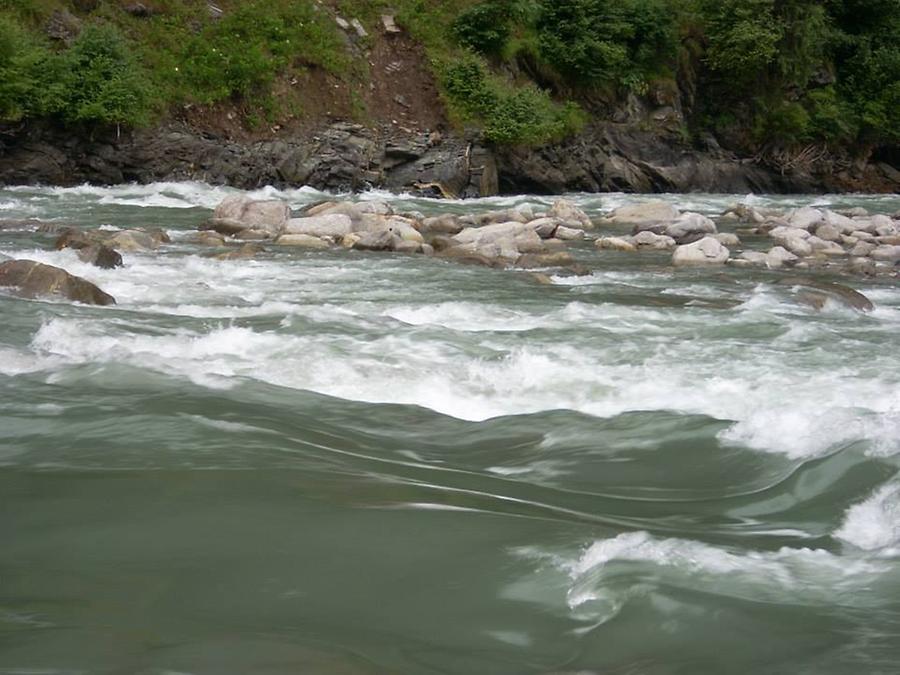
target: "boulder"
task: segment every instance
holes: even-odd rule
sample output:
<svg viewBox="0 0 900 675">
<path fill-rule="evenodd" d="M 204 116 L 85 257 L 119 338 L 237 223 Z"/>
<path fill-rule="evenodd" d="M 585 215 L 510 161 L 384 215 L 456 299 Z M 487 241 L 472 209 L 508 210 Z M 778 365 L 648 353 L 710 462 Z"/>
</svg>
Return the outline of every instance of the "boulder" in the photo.
<svg viewBox="0 0 900 675">
<path fill-rule="evenodd" d="M 283 234 L 275 242 L 276 245 L 298 247 L 313 249 L 328 249 L 330 244 L 322 239 L 314 236 L 303 234 Z"/>
<path fill-rule="evenodd" d="M 803 207 L 794 211 L 791 215 L 789 220 L 791 227 L 807 230 L 809 230 L 824 220 L 824 214 L 820 210 L 810 207 Z"/>
<path fill-rule="evenodd" d="M 820 239 L 831 242 L 837 242 L 841 241 L 841 230 L 833 225 L 828 224 L 827 223 L 819 226 L 815 231 L 815 235 Z M 853 232 L 852 228 L 849 232 Z"/>
<path fill-rule="evenodd" d="M 629 252 L 637 251 L 637 248 L 630 237 L 604 237 L 595 241 L 595 246 L 602 250 L 611 250 Z"/>
<path fill-rule="evenodd" d="M 567 227 L 562 225 L 556 228 L 554 235 L 555 238 L 565 241 L 570 241 L 583 240 L 585 237 L 585 231 L 581 229 Z"/>
<path fill-rule="evenodd" d="M 359 239 L 353 243 L 352 248 L 356 250 L 369 251 L 386 251 L 393 250 L 395 242 L 395 238 L 393 234 L 387 230 L 375 232 L 367 232 L 359 233 Z"/>
<path fill-rule="evenodd" d="M 351 202 L 325 202 L 311 207 L 304 211 L 303 215 L 307 217 L 338 214 L 348 216 L 355 222 L 359 220 L 365 215 L 379 215 L 384 216 L 393 215 L 393 209 L 385 202 L 378 200 L 373 201 Z"/>
<path fill-rule="evenodd" d="M 235 223 L 243 225 L 243 229 L 251 229 L 264 230 L 275 236 L 281 233 L 290 217 L 290 208 L 286 202 L 279 200 L 255 200 L 243 195 L 232 195 L 224 199 L 214 211 L 213 220 L 218 221 Z M 218 228 L 211 228 L 222 233 Z"/>
<path fill-rule="evenodd" d="M 160 231 L 148 231 L 132 229 L 116 232 L 102 240 L 106 245 L 127 252 L 138 252 L 155 250 L 159 248 L 161 244 L 168 240 L 168 236 L 164 233 Z"/>
<path fill-rule="evenodd" d="M 479 253 L 475 252 L 464 246 L 456 246 L 438 251 L 439 256 L 458 263 L 480 265 L 498 268 L 505 267 L 508 262 L 496 257 L 492 257 Z"/>
<path fill-rule="evenodd" d="M 585 212 L 579 208 L 572 202 L 566 199 L 557 199 L 548 212 L 548 216 L 552 218 L 556 218 L 565 222 L 572 223 L 583 229 L 590 229 L 592 226 L 592 222 Z"/>
<path fill-rule="evenodd" d="M 315 237 L 333 237 L 338 238 L 350 233 L 353 229 L 353 222 L 347 214 L 331 213 L 327 214 L 289 219 L 284 226 L 284 234 L 299 235 L 305 235 Z"/>
<path fill-rule="evenodd" d="M 805 242 L 810 245 L 814 253 L 829 256 L 841 256 L 846 254 L 842 246 L 832 241 L 827 241 L 816 236 L 810 236 Z"/>
<path fill-rule="evenodd" d="M 516 266 L 526 269 L 561 267 L 568 267 L 574 264 L 574 260 L 570 253 L 564 252 L 557 252 L 553 253 L 533 254 L 522 255 L 516 262 Z"/>
<path fill-rule="evenodd" d="M 490 243 L 503 239 L 517 236 L 526 232 L 534 232 L 528 225 L 517 222 L 504 222 L 476 228 L 472 227 L 465 229 L 452 238 L 461 244 L 472 243 Z"/>
<path fill-rule="evenodd" d="M 787 266 L 793 266 L 797 264 L 799 260 L 798 256 L 792 253 L 786 249 L 780 246 L 776 246 L 769 251 L 766 255 L 766 264 L 769 269 L 778 269 Z"/>
<path fill-rule="evenodd" d="M 203 231 L 205 232 L 200 232 L 192 239 L 193 243 L 204 246 L 223 247 L 227 244 L 223 236 L 217 233 L 209 231 Z"/>
<path fill-rule="evenodd" d="M 415 254 L 422 252 L 422 244 L 412 241 L 402 240 L 395 242 L 393 250 L 398 253 Z"/>
<path fill-rule="evenodd" d="M 725 264 L 730 256 L 729 250 L 712 237 L 706 237 L 697 242 L 677 247 L 673 254 L 673 265 L 678 266 L 711 265 L 720 265 Z"/>
<path fill-rule="evenodd" d="M 614 210 L 608 220 L 614 224 L 629 225 L 634 225 L 646 223 L 669 223 L 675 221 L 679 215 L 678 209 L 672 205 L 665 202 L 658 201 L 639 204 L 627 205 Z"/>
<path fill-rule="evenodd" d="M 767 265 L 768 257 L 766 254 L 756 251 L 743 251 L 741 254 L 739 259 L 754 265 Z"/>
<path fill-rule="evenodd" d="M 63 269 L 29 260 L 13 260 L 0 263 L 0 287 L 13 287 L 17 289 L 17 294 L 23 297 L 30 298 L 45 296 L 59 296 L 75 302 L 97 305 L 111 305 L 116 303 L 115 299 L 87 280 L 70 274 Z"/>
<path fill-rule="evenodd" d="M 519 253 L 542 253 L 546 251 L 547 247 L 545 241 L 541 239 L 537 233 L 533 231 L 526 231 L 511 239 Z"/>
<path fill-rule="evenodd" d="M 547 217 L 531 220 L 528 224 L 542 239 L 549 239 L 554 237 L 557 230 L 561 225 L 561 221 L 555 218 Z"/>
<path fill-rule="evenodd" d="M 663 250 L 670 250 L 675 248 L 676 244 L 675 240 L 668 236 L 658 235 L 648 231 L 643 231 L 631 238 L 631 240 L 638 249 Z"/>
<path fill-rule="evenodd" d="M 825 210 L 823 219 L 825 224 L 834 228 L 840 233 L 845 234 L 849 234 L 854 230 L 856 226 L 855 222 L 849 217 L 829 210 Z"/>
<path fill-rule="evenodd" d="M 808 231 L 787 226 L 776 226 L 768 232 L 769 236 L 775 239 L 793 237 L 803 239 L 808 239 L 811 235 Z"/>
<path fill-rule="evenodd" d="M 527 223 L 529 220 L 529 215 L 533 215 L 533 212 L 529 214 L 518 208 L 512 208 L 462 216 L 460 220 L 464 225 L 472 227 L 482 227 L 494 224 L 509 222 Z"/>
<path fill-rule="evenodd" d="M 724 215 L 740 222 L 761 224 L 766 220 L 765 216 L 759 212 L 756 208 L 745 204 L 737 204 L 729 209 Z"/>
<path fill-rule="evenodd" d="M 875 260 L 891 262 L 900 261 L 900 246 L 881 245 L 879 246 L 869 254 L 871 258 Z"/>
<path fill-rule="evenodd" d="M 738 235 L 731 233 L 716 233 L 718 234 L 711 235 L 724 246 L 729 247 L 740 247 L 742 243 Z"/>
<path fill-rule="evenodd" d="M 452 214 L 445 214 L 437 216 L 423 219 L 421 226 L 421 231 L 426 234 L 442 234 L 455 235 L 462 231 L 464 226 L 460 221 L 458 217 Z"/>
<path fill-rule="evenodd" d="M 860 241 L 850 250 L 849 255 L 853 257 L 864 257 L 869 255 L 879 247 L 875 244 L 867 241 Z"/>
<path fill-rule="evenodd" d="M 677 241 L 691 235 L 698 235 L 714 234 L 718 232 L 715 223 L 710 219 L 700 214 L 694 213 L 685 213 L 678 217 L 675 222 L 667 226 L 664 233 Z"/>
<path fill-rule="evenodd" d="M 775 241 L 782 247 L 794 254 L 801 257 L 806 257 L 812 255 L 813 250 L 812 246 L 807 240 L 811 236 L 806 230 L 795 230 L 787 228 L 776 228 L 773 233 L 780 230 L 786 230 L 773 237 Z"/>
<path fill-rule="evenodd" d="M 234 236 L 248 227 L 245 224 L 237 220 L 222 218 L 212 218 L 200 224 L 198 229 L 202 231 L 213 231 L 218 234 L 225 236 Z"/>
</svg>

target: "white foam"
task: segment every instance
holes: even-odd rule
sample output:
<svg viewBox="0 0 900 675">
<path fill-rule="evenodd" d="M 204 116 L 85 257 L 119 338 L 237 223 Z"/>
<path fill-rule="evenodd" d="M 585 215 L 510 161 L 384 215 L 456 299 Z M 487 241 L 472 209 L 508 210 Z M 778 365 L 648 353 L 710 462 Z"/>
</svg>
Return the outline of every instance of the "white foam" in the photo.
<svg viewBox="0 0 900 675">
<path fill-rule="evenodd" d="M 574 556 L 531 548 L 519 549 L 513 552 L 523 557 L 544 562 L 565 574 L 568 579 L 563 588 L 566 604 L 576 617 L 602 623 L 614 617 L 631 598 L 645 595 L 663 586 L 671 586 L 754 601 L 791 602 L 802 604 L 856 604 L 889 601 L 871 587 L 880 577 L 892 569 L 888 561 L 840 556 L 818 549 L 784 547 L 776 551 L 737 552 L 696 541 L 681 539 L 661 539 L 644 532 L 632 532 L 596 541 Z M 553 582 L 543 585 L 553 588 Z"/>
<path fill-rule="evenodd" d="M 887 554 L 900 555 L 900 491 L 900 483 L 895 482 L 882 487 L 868 499 L 851 507 L 847 512 L 841 527 L 834 533 L 835 537 L 866 551 L 880 551 Z"/>
</svg>

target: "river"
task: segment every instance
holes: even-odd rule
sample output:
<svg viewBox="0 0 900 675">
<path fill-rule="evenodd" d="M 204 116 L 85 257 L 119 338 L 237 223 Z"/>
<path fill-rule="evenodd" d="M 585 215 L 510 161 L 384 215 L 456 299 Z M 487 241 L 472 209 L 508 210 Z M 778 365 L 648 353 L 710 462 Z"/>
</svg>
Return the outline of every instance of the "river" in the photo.
<svg viewBox="0 0 900 675">
<path fill-rule="evenodd" d="M 253 260 L 216 261 L 188 241 L 193 230 L 231 189 L 188 183 L 143 186 L 0 189 L 0 218 L 41 218 L 101 227 L 162 226 L 174 241 L 156 253 L 125 255 L 125 268 L 101 271 L 27 228 L 0 231 L 0 255 L 48 262 L 93 281 L 119 301 L 111 308 L 0 295 L 0 669 L 3 675 L 488 674 L 847 674 L 900 672 L 900 286 L 892 279 L 850 281 L 877 305 L 869 315 L 829 304 L 821 312 L 793 301 L 767 271 L 729 268 L 674 270 L 664 254 L 628 255 L 576 246 L 576 257 L 594 273 L 540 284 L 528 273 L 467 266 L 432 258 L 339 251 L 271 250 Z M 895 213 L 900 196 L 771 197 L 668 195 L 680 208 L 713 215 L 739 200 L 785 207 L 813 204 Z M 371 193 L 361 199 L 388 198 L 397 208 L 465 212 L 553 200 L 527 196 L 449 203 Z M 571 195 L 592 217 L 646 196 Z M 322 198 L 320 192 L 266 190 L 298 207 Z"/>
</svg>

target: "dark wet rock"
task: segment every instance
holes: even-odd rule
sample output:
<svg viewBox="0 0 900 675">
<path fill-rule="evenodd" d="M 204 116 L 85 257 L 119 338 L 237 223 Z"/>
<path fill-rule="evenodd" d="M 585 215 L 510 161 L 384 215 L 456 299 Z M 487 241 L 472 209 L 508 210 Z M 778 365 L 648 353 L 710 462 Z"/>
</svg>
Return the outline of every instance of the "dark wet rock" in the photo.
<svg viewBox="0 0 900 675">
<path fill-rule="evenodd" d="M 458 263 L 498 268 L 505 268 L 509 262 L 496 257 L 491 257 L 457 246 L 441 250 L 436 249 L 438 257 L 444 258 Z"/>
<path fill-rule="evenodd" d="M 49 38 L 63 42 L 68 45 L 72 43 L 81 31 L 81 21 L 75 16 L 65 9 L 54 11 L 45 25 L 45 33 Z"/>
<path fill-rule="evenodd" d="M 817 309 L 822 309 L 829 299 L 861 312 L 869 312 L 874 310 L 874 304 L 863 294 L 847 286 L 840 284 L 809 279 L 801 277 L 789 277 L 776 282 L 780 285 L 801 289 L 797 296 L 800 301 Z"/>
<path fill-rule="evenodd" d="M 507 193 L 560 193 L 568 191 L 687 192 L 812 192 L 840 188 L 833 175 L 782 175 L 748 160 L 740 160 L 728 154 L 709 154 L 686 146 L 680 136 L 659 130 L 644 131 L 634 125 L 596 122 L 576 137 L 538 147 L 492 148 L 477 138 L 400 130 L 391 125 L 373 128 L 341 121 L 296 135 L 245 142 L 173 122 L 154 128 L 134 130 L 96 130 L 94 134 L 74 136 L 49 123 L 34 121 L 4 135 L 0 163 L 0 184 L 42 183 L 63 185 L 195 180 L 247 189 L 306 185 L 335 192 L 382 188 L 439 197 L 473 197 Z M 854 185 L 864 185 L 868 175 L 862 170 Z M 882 191 L 892 186 L 872 183 Z"/>
<path fill-rule="evenodd" d="M 561 250 L 560 252 L 527 254 L 521 256 L 516 262 L 516 266 L 526 269 L 561 267 L 569 267 L 574 264 L 574 260 L 570 253 Z"/>
<path fill-rule="evenodd" d="M 81 261 L 105 269 L 113 269 L 124 265 L 122 257 L 117 251 L 103 243 L 99 232 L 81 230 L 73 228 L 68 228 L 60 234 L 54 245 L 57 250 L 70 248 L 78 251 L 78 256 Z"/>
<path fill-rule="evenodd" d="M 123 260 L 121 255 L 113 249 L 107 246 L 100 244 L 92 244 L 79 250 L 77 255 L 81 261 L 105 269 L 113 269 L 124 266 Z"/>
<path fill-rule="evenodd" d="M 62 297 L 75 302 L 97 305 L 115 305 L 115 299 L 87 280 L 70 274 L 63 269 L 29 260 L 14 260 L 0 263 L 0 287 L 14 287 L 18 295 L 28 298 L 35 298 L 45 296 L 53 296 Z"/>
</svg>

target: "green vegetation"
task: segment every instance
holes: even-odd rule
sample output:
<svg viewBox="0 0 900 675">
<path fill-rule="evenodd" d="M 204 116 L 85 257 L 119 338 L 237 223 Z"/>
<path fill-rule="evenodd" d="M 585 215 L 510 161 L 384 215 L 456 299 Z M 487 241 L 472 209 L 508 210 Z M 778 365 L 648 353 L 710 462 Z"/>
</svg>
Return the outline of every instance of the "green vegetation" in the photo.
<svg viewBox="0 0 900 675">
<path fill-rule="evenodd" d="M 467 55 L 444 64 L 441 70 L 441 81 L 449 101 L 464 121 L 477 121 L 483 123 L 485 138 L 499 144 L 524 143 L 538 143 L 554 139 L 559 139 L 578 131 L 584 122 L 584 113 L 573 103 L 562 105 L 553 102 L 546 92 L 532 85 L 515 87 L 490 74 L 484 62 L 474 55 Z"/>
<path fill-rule="evenodd" d="M 151 17 L 134 17 L 113 0 L 0 0 L 0 122 L 42 117 L 68 124 L 143 124 L 163 116 L 175 106 L 234 104 L 256 117 L 272 118 L 302 108 L 302 91 L 287 101 L 283 82 L 312 69 L 355 92 L 353 110 L 365 117 L 363 90 L 368 81 L 368 57 L 349 48 L 334 19 L 336 15 L 359 18 L 374 35 L 381 11 L 395 10 L 398 22 L 426 51 L 453 123 L 480 126 L 488 140 L 502 144 L 541 143 L 576 132 L 591 113 L 601 114 L 629 94 L 691 90 L 690 124 L 698 131 L 710 127 L 731 144 L 753 151 L 816 144 L 863 150 L 900 142 L 900 0 L 309 0 L 221 0 L 222 17 L 213 16 L 205 0 L 153 0 Z M 44 29 L 56 10 L 68 10 L 83 27 L 69 40 L 51 40 Z"/>
</svg>

